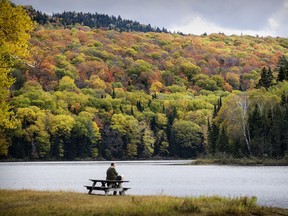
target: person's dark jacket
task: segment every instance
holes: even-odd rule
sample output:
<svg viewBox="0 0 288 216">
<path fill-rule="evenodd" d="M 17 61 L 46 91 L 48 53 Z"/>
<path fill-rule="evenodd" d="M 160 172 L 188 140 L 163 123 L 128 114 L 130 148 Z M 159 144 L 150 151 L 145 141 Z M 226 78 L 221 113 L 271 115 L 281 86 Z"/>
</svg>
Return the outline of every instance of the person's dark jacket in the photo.
<svg viewBox="0 0 288 216">
<path fill-rule="evenodd" d="M 111 166 L 107 169 L 106 176 L 106 180 L 116 180 L 117 176 L 118 176 L 118 172 L 116 171 L 115 167 Z"/>
</svg>

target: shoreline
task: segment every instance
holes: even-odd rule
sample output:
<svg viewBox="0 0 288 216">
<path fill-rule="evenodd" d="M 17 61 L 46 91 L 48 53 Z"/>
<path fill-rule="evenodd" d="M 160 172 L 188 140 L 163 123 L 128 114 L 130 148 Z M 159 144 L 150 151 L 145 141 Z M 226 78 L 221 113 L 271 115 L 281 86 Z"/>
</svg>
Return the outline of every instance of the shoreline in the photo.
<svg viewBox="0 0 288 216">
<path fill-rule="evenodd" d="M 129 161 L 133 162 L 148 161 L 162 161 L 160 160 L 167 161 L 175 161 L 179 160 L 179 161 L 183 160 L 192 161 L 187 163 L 181 164 L 174 164 L 177 165 L 220 165 L 243 166 L 288 166 L 288 157 L 282 158 L 282 159 L 260 158 L 251 157 L 251 158 L 241 158 L 219 157 L 204 157 L 202 158 L 191 159 L 169 158 L 153 158 L 149 159 L 127 160 L 106 160 L 102 159 L 96 160 L 89 159 L 85 160 L 35 160 L 9 159 L 4 159 L 0 160 L 0 163 L 11 162 L 50 162 L 54 163 L 61 162 L 99 162 L 122 161 Z"/>
<path fill-rule="evenodd" d="M 225 158 L 203 158 L 197 159 L 191 162 L 189 165 L 222 165 L 241 166 L 288 166 L 288 158 L 279 159 L 263 158 L 227 158 L 223 157 Z"/>
</svg>

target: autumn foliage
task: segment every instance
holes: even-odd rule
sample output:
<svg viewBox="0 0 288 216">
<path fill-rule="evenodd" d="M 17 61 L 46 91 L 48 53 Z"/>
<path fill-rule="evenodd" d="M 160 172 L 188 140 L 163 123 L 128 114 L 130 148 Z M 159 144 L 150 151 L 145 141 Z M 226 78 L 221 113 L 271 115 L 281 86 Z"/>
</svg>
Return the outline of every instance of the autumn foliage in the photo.
<svg viewBox="0 0 288 216">
<path fill-rule="evenodd" d="M 275 99 L 275 108 L 279 105 L 288 85 L 285 79 L 277 82 L 279 59 L 287 54 L 287 38 L 258 37 L 216 34 L 205 36 L 183 35 L 167 33 L 146 32 L 121 32 L 113 30 L 92 29 L 78 24 L 71 28 L 52 28 L 39 25 L 37 30 L 33 33 L 31 41 L 33 54 L 31 60 L 36 65 L 33 69 L 20 64 L 15 66 L 13 74 L 16 80 L 11 90 L 10 104 L 14 106 L 13 110 L 18 120 L 18 126 L 14 129 L 5 131 L 10 138 L 9 156 L 18 158 L 65 159 L 88 158 L 125 159 L 161 157 L 174 157 L 189 158 L 208 153 L 225 153 L 241 155 L 253 154 L 260 155 L 256 141 L 245 142 L 245 134 L 237 134 L 244 126 L 249 128 L 248 121 L 260 102 L 249 97 L 249 106 L 243 122 L 233 123 L 232 117 L 241 118 L 242 110 L 237 110 L 237 115 L 223 110 L 237 109 L 236 102 L 252 94 L 262 95 L 269 101 L 270 96 Z M 256 91 L 259 81 L 263 67 L 270 68 L 275 81 L 271 83 L 271 88 L 266 88 Z M 271 156 L 283 156 L 287 146 L 270 154 L 263 150 L 261 153 Z M 220 96 L 226 103 L 222 109 L 215 112 Z M 211 139 L 212 124 L 218 128 L 217 138 Z M 219 146 L 220 133 L 226 141 L 227 146 Z M 265 117 L 271 110 L 265 103 Z M 279 107 L 281 114 L 285 117 L 287 111 Z"/>
</svg>

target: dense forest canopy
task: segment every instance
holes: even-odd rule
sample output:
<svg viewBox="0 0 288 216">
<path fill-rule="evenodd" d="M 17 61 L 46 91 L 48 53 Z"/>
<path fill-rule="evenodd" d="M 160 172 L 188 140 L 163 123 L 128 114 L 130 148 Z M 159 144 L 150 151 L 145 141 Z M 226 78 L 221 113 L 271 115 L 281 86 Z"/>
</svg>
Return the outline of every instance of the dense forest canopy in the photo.
<svg viewBox="0 0 288 216">
<path fill-rule="evenodd" d="M 34 68 L 20 62 L 13 67 L 12 75 L 15 81 L 11 88 L 9 102 L 17 119 L 15 127 L 5 129 L 6 140 L 9 144 L 9 151 L 1 156 L 25 159 L 100 159 L 130 159 L 167 157 L 190 158 L 206 154 L 226 154 L 236 156 L 284 157 L 288 147 L 288 38 L 259 37 L 216 34 L 198 36 L 146 31 L 128 32 L 111 29 L 93 28 L 83 25 L 84 21 L 70 22 L 56 27 L 44 25 L 38 19 L 38 26 L 30 41 L 32 55 L 29 61 L 33 62 Z M 67 16 L 74 13 L 66 12 L 56 17 Z M 85 23 L 92 20 L 86 18 Z"/>
</svg>

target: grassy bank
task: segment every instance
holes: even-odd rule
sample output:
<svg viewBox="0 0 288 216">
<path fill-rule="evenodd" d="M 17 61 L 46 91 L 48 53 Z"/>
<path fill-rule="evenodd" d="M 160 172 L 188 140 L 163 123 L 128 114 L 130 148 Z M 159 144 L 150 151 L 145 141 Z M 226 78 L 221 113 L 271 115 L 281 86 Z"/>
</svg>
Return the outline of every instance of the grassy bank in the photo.
<svg viewBox="0 0 288 216">
<path fill-rule="evenodd" d="M 71 215 L 84 216 L 129 215 L 150 215 L 166 215 L 196 215 L 202 216 L 207 215 L 211 216 L 222 215 L 270 215 L 288 215 L 288 209 L 271 208 L 258 206 L 256 203 L 256 198 L 249 198 L 245 197 L 237 198 L 226 198 L 214 196 L 210 197 L 188 198 L 182 198 L 162 196 L 112 196 L 90 195 L 80 193 L 62 192 L 44 192 L 25 190 L 16 191 L 10 190 L 0 190 L 0 215 L 6 216 L 13 215 Z"/>
<path fill-rule="evenodd" d="M 196 160 L 191 162 L 192 165 L 207 165 L 211 164 L 220 165 L 230 165 L 249 166 L 288 166 L 288 157 L 286 157 L 282 159 L 260 158 L 253 158 L 255 157 L 247 158 L 242 158 L 222 157 L 212 158 L 207 157 L 209 158 L 200 158 Z"/>
</svg>

